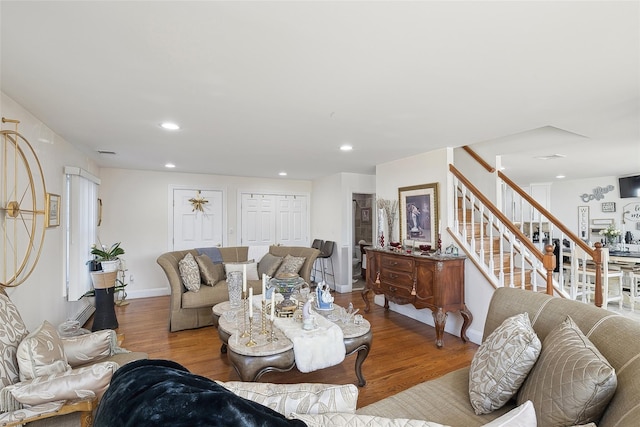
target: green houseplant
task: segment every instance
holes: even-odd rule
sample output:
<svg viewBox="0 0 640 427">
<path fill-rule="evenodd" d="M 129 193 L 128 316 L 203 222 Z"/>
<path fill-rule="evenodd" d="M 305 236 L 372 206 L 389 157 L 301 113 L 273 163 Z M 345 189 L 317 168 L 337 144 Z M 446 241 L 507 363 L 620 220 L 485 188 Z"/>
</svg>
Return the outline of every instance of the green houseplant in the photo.
<svg viewBox="0 0 640 427">
<path fill-rule="evenodd" d="M 96 261 L 100 262 L 107 261 L 112 261 L 117 260 L 119 256 L 124 254 L 126 252 L 120 246 L 121 242 L 114 243 L 107 251 L 107 247 L 103 244 L 100 249 L 95 245 L 93 245 L 90 253 L 94 256 Z"/>
</svg>

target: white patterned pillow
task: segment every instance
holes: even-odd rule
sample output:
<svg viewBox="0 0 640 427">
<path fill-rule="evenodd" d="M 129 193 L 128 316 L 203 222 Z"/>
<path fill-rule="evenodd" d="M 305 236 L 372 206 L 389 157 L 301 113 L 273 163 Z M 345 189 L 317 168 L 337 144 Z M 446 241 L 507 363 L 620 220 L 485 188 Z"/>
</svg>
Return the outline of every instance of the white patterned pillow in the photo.
<svg viewBox="0 0 640 427">
<path fill-rule="evenodd" d="M 20 380 L 23 381 L 32 379 L 38 377 L 65 372 L 71 368 L 67 361 L 62 342 L 55 327 L 45 320 L 39 327 L 22 340 L 18 348 L 17 355 L 17 359 L 20 372 Z"/>
<path fill-rule="evenodd" d="M 291 413 L 288 418 L 303 421 L 309 427 L 343 426 L 356 427 L 448 427 L 441 424 L 422 420 L 395 418 L 387 418 L 376 416 L 346 413 L 301 414 Z"/>
<path fill-rule="evenodd" d="M 69 337 L 61 338 L 65 355 L 69 364 L 73 367 L 84 365 L 90 362 L 103 359 L 113 354 L 113 349 L 115 337 L 115 331 L 109 329 L 98 331 L 92 333 Z"/>
<path fill-rule="evenodd" d="M 539 425 L 578 425 L 598 421 L 615 392 L 617 385 L 615 370 L 598 350 L 574 323 L 568 315 L 566 320 L 551 331 L 545 339 L 539 359 L 527 378 L 518 394 L 517 403 L 531 399 L 534 405 Z"/>
<path fill-rule="evenodd" d="M 527 313 L 522 313 L 507 319 L 487 337 L 474 356 L 469 370 L 469 395 L 471 404 L 476 414 L 487 414 L 501 407 L 515 395 L 538 358 L 541 348 L 541 343 L 532 327 Z"/>
<path fill-rule="evenodd" d="M 179 261 L 179 269 L 181 278 L 183 283 L 187 290 L 195 292 L 199 292 L 201 280 L 199 268 L 197 263 L 195 259 L 191 253 L 187 253 L 182 260 Z"/>
<path fill-rule="evenodd" d="M 304 263 L 307 257 L 297 257 L 287 254 L 282 261 L 275 274 L 275 277 L 278 277 L 282 274 L 298 274 Z"/>
<path fill-rule="evenodd" d="M 28 334 L 26 327 L 17 309 L 11 300 L 5 294 L 0 294 L 0 346 L 2 349 L 2 357 L 0 360 L 0 386 L 4 387 L 19 381 L 19 370 L 16 356 L 18 347 L 23 338 Z"/>
<path fill-rule="evenodd" d="M 283 384 L 239 382 L 225 382 L 215 381 L 220 385 L 239 396 L 261 404 L 286 416 L 292 413 L 311 413 L 315 414 L 330 412 L 355 413 L 358 394 L 358 388 L 354 384 L 340 385 L 321 384 L 311 383 Z"/>
</svg>

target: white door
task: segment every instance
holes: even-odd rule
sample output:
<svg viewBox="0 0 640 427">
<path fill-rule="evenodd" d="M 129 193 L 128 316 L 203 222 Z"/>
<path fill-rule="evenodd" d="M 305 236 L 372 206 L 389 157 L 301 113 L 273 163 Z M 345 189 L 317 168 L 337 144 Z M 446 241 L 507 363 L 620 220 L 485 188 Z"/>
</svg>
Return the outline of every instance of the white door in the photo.
<svg viewBox="0 0 640 427">
<path fill-rule="evenodd" d="M 290 246 L 309 246 L 308 227 L 308 216 L 307 197 L 298 195 L 249 194 L 245 193 L 241 195 L 241 245 L 256 245 L 260 246 L 278 244 Z"/>
<path fill-rule="evenodd" d="M 276 224 L 278 235 L 278 243 L 288 246 L 311 246 L 307 234 L 307 208 L 306 197 L 302 196 L 277 196 L 277 208 L 278 220 Z"/>
<path fill-rule="evenodd" d="M 241 239 L 241 245 L 248 246 L 267 246 L 275 243 L 276 237 L 276 219 L 275 199 L 273 195 L 253 194 L 242 194 L 241 201 L 241 228 L 242 232 Z"/>
<path fill-rule="evenodd" d="M 223 246 L 223 193 L 219 190 L 173 189 L 173 250 L 180 250 L 206 247 Z M 202 211 L 195 208 L 199 200 L 207 201 L 200 204 Z"/>
</svg>

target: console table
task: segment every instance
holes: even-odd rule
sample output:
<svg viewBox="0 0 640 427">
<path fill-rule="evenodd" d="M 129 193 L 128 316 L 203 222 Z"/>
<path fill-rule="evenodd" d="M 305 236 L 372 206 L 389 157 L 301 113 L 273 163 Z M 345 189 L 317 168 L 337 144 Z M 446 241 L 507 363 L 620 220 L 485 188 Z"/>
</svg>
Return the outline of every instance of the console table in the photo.
<svg viewBox="0 0 640 427">
<path fill-rule="evenodd" d="M 466 257 L 445 255 L 423 255 L 419 253 L 405 253 L 371 247 L 366 247 L 367 270 L 365 288 L 362 293 L 366 307 L 364 312 L 369 312 L 370 308 L 368 292 L 385 295 L 385 309 L 389 310 L 389 301 L 399 304 L 413 304 L 417 309 L 428 308 L 432 310 L 436 332 L 436 346 L 442 348 L 444 329 L 448 312 L 458 310 L 464 319 L 459 337 L 465 342 L 469 341 L 466 332 L 473 318 L 464 301 L 464 264 Z"/>
</svg>

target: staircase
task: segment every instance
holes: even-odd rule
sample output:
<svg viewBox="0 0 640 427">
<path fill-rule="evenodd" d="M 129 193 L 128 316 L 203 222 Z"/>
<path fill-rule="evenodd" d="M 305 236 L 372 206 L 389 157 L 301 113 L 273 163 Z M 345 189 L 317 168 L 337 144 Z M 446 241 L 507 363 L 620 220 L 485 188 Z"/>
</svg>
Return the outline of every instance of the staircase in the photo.
<svg viewBox="0 0 640 427">
<path fill-rule="evenodd" d="M 453 188 L 454 209 L 457 213 L 452 226 L 446 229 L 456 242 L 485 277 L 495 287 L 514 287 L 552 294 L 567 298 L 575 297 L 575 292 L 568 292 L 575 286 L 573 274 L 567 283 L 561 267 L 559 273 L 554 273 L 555 264 L 562 264 L 563 258 L 561 248 L 557 251 L 559 256 L 554 255 L 554 246 L 547 240 L 539 239 L 536 243 L 524 231 L 525 223 L 528 230 L 541 229 L 543 224 L 548 227 L 550 237 L 553 241 L 567 243 L 565 255 L 573 266 L 588 262 L 594 266 L 595 288 L 595 305 L 602 306 L 602 252 L 600 243 L 596 243 L 596 248 L 591 248 L 501 172 L 496 171 L 469 149 L 464 149 L 499 181 L 496 187 L 502 189 L 495 204 L 483 194 L 453 165 L 449 166 Z M 511 206 L 517 206 L 518 217 L 509 216 Z M 510 206 L 499 201 L 507 200 Z"/>
</svg>

